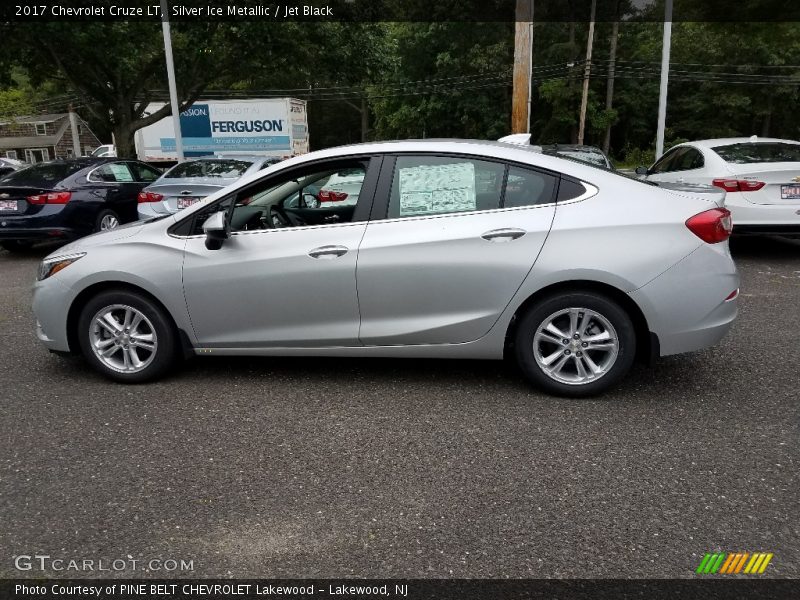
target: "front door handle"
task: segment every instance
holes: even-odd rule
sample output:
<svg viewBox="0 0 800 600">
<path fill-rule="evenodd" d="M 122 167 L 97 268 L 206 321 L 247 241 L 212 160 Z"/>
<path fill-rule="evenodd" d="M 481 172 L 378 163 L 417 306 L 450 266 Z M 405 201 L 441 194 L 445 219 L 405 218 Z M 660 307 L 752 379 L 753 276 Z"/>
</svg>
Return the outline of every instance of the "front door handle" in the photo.
<svg viewBox="0 0 800 600">
<path fill-rule="evenodd" d="M 488 241 L 495 242 L 507 242 L 515 240 L 525 235 L 526 231 L 521 229 L 511 228 L 504 228 L 488 231 L 481 235 L 482 238 Z"/>
<path fill-rule="evenodd" d="M 309 251 L 308 255 L 313 258 L 324 259 L 333 259 L 342 256 L 347 253 L 349 249 L 347 247 L 334 245 L 329 245 L 312 249 L 314 250 Z"/>
</svg>

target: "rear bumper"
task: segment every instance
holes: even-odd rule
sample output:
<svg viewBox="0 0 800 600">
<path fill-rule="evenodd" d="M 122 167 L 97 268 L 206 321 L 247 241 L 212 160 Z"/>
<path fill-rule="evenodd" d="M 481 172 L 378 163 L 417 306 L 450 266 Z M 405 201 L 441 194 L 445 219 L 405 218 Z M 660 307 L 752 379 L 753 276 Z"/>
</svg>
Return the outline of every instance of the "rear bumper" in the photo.
<svg viewBox="0 0 800 600">
<path fill-rule="evenodd" d="M 0 241 L 22 240 L 27 241 L 62 240 L 71 240 L 81 236 L 80 234 L 71 228 L 61 227 L 28 228 L 16 227 L 0 226 Z"/>
<path fill-rule="evenodd" d="M 658 338 L 660 356 L 664 356 L 700 350 L 715 345 L 727 334 L 737 315 L 737 297 L 727 300 L 731 293 L 739 289 L 739 277 L 726 246 L 704 244 L 687 257 L 644 286 L 630 293 L 631 298 L 642 308 L 650 329 Z"/>
<path fill-rule="evenodd" d="M 737 235 L 766 234 L 771 235 L 791 235 L 800 234 L 800 223 L 795 225 L 761 224 L 734 224 L 733 233 Z"/>
</svg>

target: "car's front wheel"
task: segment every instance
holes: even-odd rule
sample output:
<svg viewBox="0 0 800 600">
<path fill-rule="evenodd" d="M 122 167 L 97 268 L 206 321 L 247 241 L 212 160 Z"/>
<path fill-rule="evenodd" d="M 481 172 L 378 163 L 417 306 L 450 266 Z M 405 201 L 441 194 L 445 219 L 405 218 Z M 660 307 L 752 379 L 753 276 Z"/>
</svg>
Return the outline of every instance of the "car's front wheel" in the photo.
<svg viewBox="0 0 800 600">
<path fill-rule="evenodd" d="M 618 304 L 606 296 L 590 292 L 575 292 L 550 297 L 532 307 L 522 318 L 516 331 L 515 348 L 517 361 L 527 378 L 539 387 L 551 393 L 564 396 L 581 397 L 596 395 L 608 389 L 620 381 L 631 368 L 636 350 L 636 334 L 631 318 Z"/>
<path fill-rule="evenodd" d="M 81 349 L 85 357 L 96 370 L 108 377 L 120 382 L 137 383 L 154 379 L 163 374 L 173 365 L 176 354 L 176 338 L 171 321 L 162 308 L 145 296 L 132 292 L 119 290 L 102 293 L 89 300 L 81 313 L 78 324 Z"/>
</svg>

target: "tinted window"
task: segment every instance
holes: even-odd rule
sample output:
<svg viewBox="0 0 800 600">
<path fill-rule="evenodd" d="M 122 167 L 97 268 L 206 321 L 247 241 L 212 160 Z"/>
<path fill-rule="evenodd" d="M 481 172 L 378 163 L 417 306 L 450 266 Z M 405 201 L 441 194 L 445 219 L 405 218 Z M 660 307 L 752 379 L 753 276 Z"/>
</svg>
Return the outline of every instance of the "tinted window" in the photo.
<svg viewBox="0 0 800 600">
<path fill-rule="evenodd" d="M 672 164 L 679 156 L 680 152 L 684 148 L 674 148 L 665 153 L 653 166 L 650 170 L 650 174 L 664 173 L 673 170 Z"/>
<path fill-rule="evenodd" d="M 121 183 L 134 181 L 133 175 L 128 167 L 125 163 L 108 163 L 99 167 L 89 174 L 88 180 L 96 182 Z"/>
<path fill-rule="evenodd" d="M 40 187 L 52 186 L 70 176 L 80 170 L 86 167 L 86 164 L 75 163 L 71 162 L 52 162 L 39 164 L 17 171 L 6 176 L 3 181 L 4 184 L 11 184 L 23 186 Z"/>
<path fill-rule="evenodd" d="M 700 152 L 693 148 L 687 148 L 681 148 L 682 151 L 676 154 L 674 161 L 670 165 L 670 171 L 675 171 L 688 170 L 703 167 L 703 158 Z"/>
<path fill-rule="evenodd" d="M 609 168 L 609 164 L 606 159 L 605 155 L 601 151 L 591 148 L 576 149 L 564 148 L 553 148 L 551 147 L 542 149 L 544 154 L 561 157 L 604 168 Z"/>
<path fill-rule="evenodd" d="M 562 178 L 558 189 L 558 201 L 561 202 L 577 198 L 586 192 L 586 188 L 581 183 L 567 179 Z"/>
<path fill-rule="evenodd" d="M 739 164 L 773 162 L 800 162 L 800 144 L 792 144 L 780 142 L 759 142 L 754 143 L 741 143 L 712 147 L 725 161 Z"/>
<path fill-rule="evenodd" d="M 388 218 L 398 218 L 496 209 L 500 207 L 501 193 L 505 166 L 499 163 L 469 159 L 420 156 L 401 156 L 396 160 L 388 212 Z"/>
<path fill-rule="evenodd" d="M 553 202 L 557 180 L 554 176 L 516 167 L 510 167 L 509 169 L 503 204 L 505 208 L 528 206 Z"/>
<path fill-rule="evenodd" d="M 239 160 L 222 160 L 215 160 L 188 161 L 175 166 L 163 176 L 166 178 L 199 178 L 203 177 L 220 178 L 238 178 L 251 166 L 251 162 Z"/>
<path fill-rule="evenodd" d="M 154 181 L 159 178 L 161 174 L 157 169 L 141 163 L 129 163 L 129 164 L 133 171 L 137 181 L 150 182 Z"/>
</svg>

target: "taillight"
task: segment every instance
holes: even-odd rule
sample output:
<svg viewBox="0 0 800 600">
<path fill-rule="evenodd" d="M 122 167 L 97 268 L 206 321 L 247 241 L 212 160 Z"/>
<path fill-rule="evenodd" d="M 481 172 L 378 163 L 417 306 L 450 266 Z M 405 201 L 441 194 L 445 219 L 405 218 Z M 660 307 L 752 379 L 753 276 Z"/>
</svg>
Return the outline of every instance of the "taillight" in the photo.
<svg viewBox="0 0 800 600">
<path fill-rule="evenodd" d="M 712 181 L 712 185 L 723 189 L 727 192 L 740 192 L 755 191 L 764 187 L 765 183 L 760 181 L 719 178 Z"/>
<path fill-rule="evenodd" d="M 695 215 L 687 220 L 685 224 L 690 231 L 707 243 L 712 244 L 722 242 L 726 240 L 730 237 L 733 225 L 730 211 L 724 208 L 715 208 Z"/>
<path fill-rule="evenodd" d="M 65 204 L 71 199 L 71 192 L 67 191 L 60 192 L 54 192 L 29 196 L 27 197 L 27 201 L 31 204 L 37 205 L 52 204 Z"/>
<path fill-rule="evenodd" d="M 164 196 L 160 194 L 152 192 L 147 192 L 143 191 L 138 193 L 137 199 L 138 203 L 159 202 L 163 200 Z"/>
<path fill-rule="evenodd" d="M 342 201 L 348 198 L 348 193 L 334 191 L 330 190 L 320 190 L 318 196 L 320 202 L 335 202 Z"/>
</svg>

